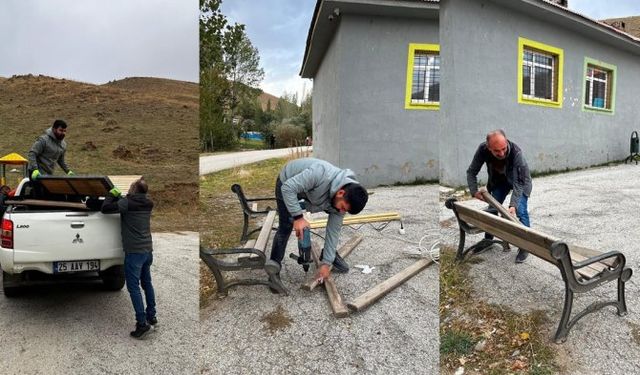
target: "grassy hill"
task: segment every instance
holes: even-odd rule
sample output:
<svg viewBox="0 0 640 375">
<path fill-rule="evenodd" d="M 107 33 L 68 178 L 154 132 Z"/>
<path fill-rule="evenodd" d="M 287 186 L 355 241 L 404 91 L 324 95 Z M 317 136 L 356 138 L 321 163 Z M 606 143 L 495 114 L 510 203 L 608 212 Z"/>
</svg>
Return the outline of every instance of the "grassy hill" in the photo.
<svg viewBox="0 0 640 375">
<path fill-rule="evenodd" d="M 196 210 L 198 186 L 198 84 L 155 78 L 129 78 L 102 85 L 96 85 L 44 76 L 25 75 L 0 80 L 0 156 L 14 151 L 25 157 L 35 139 L 58 118 L 65 120 L 69 126 L 66 139 L 68 146 L 66 160 L 77 175 L 141 174 L 147 177 L 150 188 L 150 195 L 157 205 L 153 223 L 155 230 L 185 230 L 194 228 L 183 218 Z"/>
</svg>

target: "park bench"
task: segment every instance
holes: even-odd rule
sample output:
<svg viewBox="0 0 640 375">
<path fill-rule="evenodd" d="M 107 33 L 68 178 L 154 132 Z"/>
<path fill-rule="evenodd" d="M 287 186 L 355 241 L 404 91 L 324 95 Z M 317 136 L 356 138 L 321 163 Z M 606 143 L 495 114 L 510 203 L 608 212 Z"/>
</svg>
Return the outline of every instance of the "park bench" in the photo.
<svg viewBox="0 0 640 375">
<path fill-rule="evenodd" d="M 501 213 L 502 217 L 460 203 L 454 198 L 447 199 L 445 206 L 454 212 L 458 222 L 460 231 L 460 238 L 456 259 L 461 262 L 469 250 L 464 248 L 465 234 L 484 232 L 490 233 L 505 242 L 518 247 L 557 267 L 560 271 L 565 287 L 564 307 L 554 340 L 557 344 L 565 341 L 570 330 L 579 319 L 606 306 L 616 306 L 619 317 L 627 314 L 625 295 L 625 282 L 629 280 L 633 271 L 625 266 L 625 256 L 617 251 L 602 253 L 598 251 L 567 244 L 554 237 L 524 226 L 515 220 L 506 209 L 485 192 L 484 198 Z M 617 300 L 611 301 L 595 302 L 571 318 L 574 293 L 585 293 L 612 280 L 617 280 Z"/>
<path fill-rule="evenodd" d="M 232 192 L 236 194 L 239 200 L 243 213 L 243 228 L 240 241 L 242 242 L 247 240 L 253 233 L 260 231 L 262 227 L 259 227 L 249 230 L 250 220 L 266 215 L 273 209 L 268 206 L 262 210 L 258 210 L 258 202 L 265 201 L 276 201 L 275 197 L 257 198 L 247 198 L 244 193 L 242 187 L 238 184 L 233 184 L 231 187 Z"/>
<path fill-rule="evenodd" d="M 231 287 L 239 285 L 267 285 L 282 294 L 289 294 L 276 274 L 280 271 L 280 266 L 266 257 L 266 250 L 276 217 L 276 211 L 268 208 L 259 212 L 255 206 L 250 207 L 248 203 L 271 199 L 267 198 L 259 198 L 257 199 L 241 199 L 244 219 L 244 224 L 241 239 L 242 246 L 237 248 L 223 249 L 211 249 L 200 246 L 200 257 L 212 272 L 217 286 L 218 293 L 225 295 Z M 268 278 L 259 279 L 251 277 L 226 280 L 223 275 L 223 271 L 243 271 L 256 269 L 265 271 Z M 261 215 L 265 217 L 261 226 L 249 231 L 249 219 L 255 218 Z M 245 198 L 240 185 L 234 184 L 231 189 L 240 197 Z M 247 239 L 250 235 L 259 231 L 256 239 Z"/>
</svg>

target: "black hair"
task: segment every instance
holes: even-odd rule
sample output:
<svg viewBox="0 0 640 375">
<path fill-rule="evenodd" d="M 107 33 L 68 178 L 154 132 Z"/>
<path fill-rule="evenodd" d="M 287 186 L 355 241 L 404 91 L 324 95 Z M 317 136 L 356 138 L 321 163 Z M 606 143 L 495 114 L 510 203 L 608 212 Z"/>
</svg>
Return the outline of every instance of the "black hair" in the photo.
<svg viewBox="0 0 640 375">
<path fill-rule="evenodd" d="M 134 193 L 139 193 L 146 194 L 148 191 L 148 186 L 144 178 L 142 176 L 141 178 L 137 180 L 132 183 L 131 187 L 133 187 Z"/>
<path fill-rule="evenodd" d="M 52 129 L 62 128 L 65 129 L 67 128 L 67 125 L 65 121 L 63 120 L 58 119 L 56 120 L 55 120 L 52 126 Z"/>
<path fill-rule="evenodd" d="M 368 200 L 368 193 L 366 189 L 361 185 L 356 183 L 350 183 L 345 185 L 341 188 L 345 191 L 344 199 L 348 202 L 350 206 L 349 213 L 354 215 L 361 212 L 365 206 Z"/>
</svg>

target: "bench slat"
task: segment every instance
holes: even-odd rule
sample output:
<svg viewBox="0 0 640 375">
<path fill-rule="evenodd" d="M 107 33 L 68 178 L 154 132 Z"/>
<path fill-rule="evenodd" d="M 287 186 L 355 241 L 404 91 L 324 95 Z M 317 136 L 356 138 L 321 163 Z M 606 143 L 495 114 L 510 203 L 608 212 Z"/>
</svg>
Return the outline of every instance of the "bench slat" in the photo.
<svg viewBox="0 0 640 375">
<path fill-rule="evenodd" d="M 266 217 L 261 230 L 256 240 L 254 249 L 255 248 L 264 252 L 269 238 L 276 215 L 276 211 L 269 211 Z"/>
<path fill-rule="evenodd" d="M 558 241 L 558 239 L 511 221 L 486 212 L 465 206 L 456 202 L 456 209 L 461 220 L 492 234 L 514 245 L 527 250 L 542 259 L 556 265 L 560 263 L 551 255 L 550 248 L 552 243 Z M 596 263 L 596 264 L 576 270 L 577 273 L 586 278 L 593 278 L 608 266 Z M 573 260 L 580 261 L 585 259 L 577 255 Z"/>
<path fill-rule="evenodd" d="M 343 220 L 343 225 L 348 225 L 370 223 L 376 222 L 395 221 L 400 221 L 401 217 L 399 213 L 395 212 L 390 212 L 386 213 L 380 213 L 378 214 L 345 216 Z M 313 229 L 326 228 L 328 218 L 319 219 L 310 221 L 310 228 Z"/>
</svg>

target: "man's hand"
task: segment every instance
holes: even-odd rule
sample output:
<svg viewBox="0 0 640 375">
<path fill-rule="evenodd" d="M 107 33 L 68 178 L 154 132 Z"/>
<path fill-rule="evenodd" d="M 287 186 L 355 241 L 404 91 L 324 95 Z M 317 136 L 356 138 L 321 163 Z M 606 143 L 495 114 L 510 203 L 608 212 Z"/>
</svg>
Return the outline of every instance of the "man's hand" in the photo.
<svg viewBox="0 0 640 375">
<path fill-rule="evenodd" d="M 514 207 L 509 207 L 509 212 L 512 216 L 516 216 L 516 208 Z"/>
<path fill-rule="evenodd" d="M 111 195 L 117 198 L 121 196 L 122 194 L 120 190 L 116 187 L 113 187 L 109 192 Z"/>
<path fill-rule="evenodd" d="M 479 191 L 474 194 L 474 197 L 479 200 L 484 201 L 484 199 L 480 191 Z"/>
<path fill-rule="evenodd" d="M 31 177 L 32 180 L 37 180 L 41 174 L 39 170 L 37 169 L 36 169 L 32 172 Z"/>
<path fill-rule="evenodd" d="M 309 223 L 307 220 L 303 218 L 298 218 L 300 219 L 295 220 L 293 224 L 294 229 L 296 233 L 297 239 L 302 239 L 304 227 L 305 228 L 309 227 Z"/>
<path fill-rule="evenodd" d="M 323 283 L 326 278 L 328 278 L 331 272 L 329 265 L 328 265 L 324 263 L 322 264 L 321 264 L 316 274 L 315 279 L 318 283 Z"/>
<path fill-rule="evenodd" d="M 67 174 L 69 176 L 75 176 L 75 173 L 73 171 L 69 170 Z"/>
</svg>

